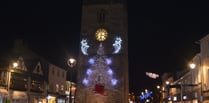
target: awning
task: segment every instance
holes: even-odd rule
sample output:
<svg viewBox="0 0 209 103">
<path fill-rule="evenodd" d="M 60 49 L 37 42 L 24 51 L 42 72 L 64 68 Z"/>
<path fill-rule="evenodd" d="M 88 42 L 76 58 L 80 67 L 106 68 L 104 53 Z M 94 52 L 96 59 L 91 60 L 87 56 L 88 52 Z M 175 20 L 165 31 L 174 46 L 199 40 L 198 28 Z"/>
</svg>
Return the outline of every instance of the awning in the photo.
<svg viewBox="0 0 209 103">
<path fill-rule="evenodd" d="M 27 93 L 26 92 L 18 91 L 13 91 L 12 98 L 13 99 L 27 99 Z"/>
<path fill-rule="evenodd" d="M 1 96 L 8 96 L 8 91 L 6 89 L 0 88 L 0 92 Z"/>
</svg>

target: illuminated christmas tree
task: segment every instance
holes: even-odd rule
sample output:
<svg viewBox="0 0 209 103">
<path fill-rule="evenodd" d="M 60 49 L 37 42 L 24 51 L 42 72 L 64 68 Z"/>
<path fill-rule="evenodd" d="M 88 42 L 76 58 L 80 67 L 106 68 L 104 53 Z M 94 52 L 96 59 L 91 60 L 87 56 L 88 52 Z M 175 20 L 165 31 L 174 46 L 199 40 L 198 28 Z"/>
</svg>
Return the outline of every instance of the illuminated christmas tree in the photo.
<svg viewBox="0 0 209 103">
<path fill-rule="evenodd" d="M 105 93 L 105 89 L 107 89 L 111 88 L 115 85 L 117 84 L 118 80 L 114 79 L 113 75 L 114 73 L 110 66 L 112 62 L 112 60 L 106 56 L 105 57 L 104 51 L 104 49 L 101 42 L 97 51 L 97 55 L 96 55 L 89 59 L 88 63 L 90 64 L 89 68 L 86 71 L 86 76 L 83 80 L 83 84 L 89 88 L 92 88 L 95 94 L 106 95 Z"/>
</svg>

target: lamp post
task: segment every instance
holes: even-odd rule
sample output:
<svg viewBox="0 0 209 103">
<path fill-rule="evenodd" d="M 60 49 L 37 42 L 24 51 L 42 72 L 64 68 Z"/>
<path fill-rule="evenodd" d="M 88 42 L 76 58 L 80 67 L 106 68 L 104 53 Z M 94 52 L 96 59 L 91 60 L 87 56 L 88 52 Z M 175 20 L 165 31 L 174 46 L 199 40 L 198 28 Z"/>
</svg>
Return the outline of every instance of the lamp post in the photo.
<svg viewBox="0 0 209 103">
<path fill-rule="evenodd" d="M 72 103 L 72 72 L 70 70 L 70 90 L 69 103 Z M 76 64 L 76 60 L 73 58 L 69 58 L 67 62 L 68 66 L 71 68 L 73 68 Z"/>
<path fill-rule="evenodd" d="M 11 78 L 11 72 L 13 72 L 13 68 L 15 68 L 19 65 L 18 64 L 17 62 L 13 62 L 12 65 L 12 67 L 9 67 L 8 76 L 7 91 L 8 90 L 9 92 Z"/>
<path fill-rule="evenodd" d="M 193 80 L 194 78 L 193 78 L 193 69 L 195 69 L 195 67 L 196 65 L 193 63 L 193 60 L 192 63 L 189 64 L 189 66 L 191 70 L 190 72 L 191 72 L 191 84 L 195 84 L 195 80 Z M 193 96 L 191 97 L 191 103 L 193 101 L 194 97 Z M 194 83 L 193 82 L 194 81 Z M 193 88 L 192 88 L 193 89 Z M 192 91 L 193 91 L 193 90 Z"/>
<path fill-rule="evenodd" d="M 11 67 L 10 65 L 9 68 L 8 72 L 7 85 L 7 89 L 9 96 L 9 101 L 11 99 L 10 96 L 11 96 L 10 93 L 10 88 L 11 76 L 11 72 L 15 71 L 13 69 L 18 67 L 18 63 L 17 62 L 13 62 Z"/>
<path fill-rule="evenodd" d="M 169 95 L 170 90 L 169 92 L 170 87 L 169 89 L 170 82 L 169 81 L 165 81 L 166 87 L 166 96 L 165 94 L 167 101 L 169 98 L 168 99 Z"/>
<path fill-rule="evenodd" d="M 158 102 L 161 103 L 161 97 L 162 99 L 161 95 L 162 96 L 161 92 L 162 94 L 161 86 L 160 85 L 156 85 L 158 86 L 156 87 L 158 92 Z"/>
<path fill-rule="evenodd" d="M 183 88 L 182 83 L 181 81 L 180 88 L 181 86 L 181 92 L 180 94 L 181 98 L 180 96 L 181 103 L 183 103 Z"/>
<path fill-rule="evenodd" d="M 200 103 L 203 103 L 203 86 L 202 88 L 203 82 L 203 78 L 204 74 L 203 73 L 203 69 L 201 59 L 200 53 L 198 56 L 197 54 L 199 62 L 200 76 L 200 82 L 201 80 L 200 85 Z M 196 66 L 196 65 L 193 61 L 190 65 L 190 66 L 193 70 Z"/>
</svg>

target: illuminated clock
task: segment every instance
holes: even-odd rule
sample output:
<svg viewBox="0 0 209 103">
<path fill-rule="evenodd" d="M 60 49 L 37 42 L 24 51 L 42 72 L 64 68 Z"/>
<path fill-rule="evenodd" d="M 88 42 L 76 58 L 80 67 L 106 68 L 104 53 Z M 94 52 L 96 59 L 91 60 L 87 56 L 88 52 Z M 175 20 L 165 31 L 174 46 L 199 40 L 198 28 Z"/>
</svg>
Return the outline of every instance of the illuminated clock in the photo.
<svg viewBox="0 0 209 103">
<path fill-rule="evenodd" d="M 95 35 L 96 39 L 101 42 L 106 40 L 108 35 L 108 34 L 107 30 L 103 28 L 99 28 L 96 32 Z"/>
</svg>

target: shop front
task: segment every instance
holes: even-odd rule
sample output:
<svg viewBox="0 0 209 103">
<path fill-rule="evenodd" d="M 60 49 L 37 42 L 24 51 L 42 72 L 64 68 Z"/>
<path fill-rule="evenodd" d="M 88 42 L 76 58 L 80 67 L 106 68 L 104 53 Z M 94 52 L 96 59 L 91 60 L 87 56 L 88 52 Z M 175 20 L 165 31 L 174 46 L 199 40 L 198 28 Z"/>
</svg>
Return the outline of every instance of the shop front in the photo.
<svg viewBox="0 0 209 103">
<path fill-rule="evenodd" d="M 8 100 L 9 102 L 9 95 L 7 90 L 3 88 L 0 88 L 0 103 L 7 103 Z"/>
<path fill-rule="evenodd" d="M 22 91 L 13 91 L 11 92 L 12 94 L 11 95 L 12 99 L 12 103 L 28 103 L 28 97 L 26 92 Z"/>
</svg>

